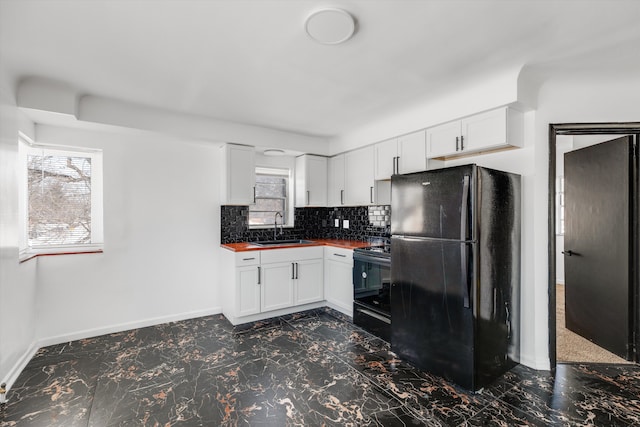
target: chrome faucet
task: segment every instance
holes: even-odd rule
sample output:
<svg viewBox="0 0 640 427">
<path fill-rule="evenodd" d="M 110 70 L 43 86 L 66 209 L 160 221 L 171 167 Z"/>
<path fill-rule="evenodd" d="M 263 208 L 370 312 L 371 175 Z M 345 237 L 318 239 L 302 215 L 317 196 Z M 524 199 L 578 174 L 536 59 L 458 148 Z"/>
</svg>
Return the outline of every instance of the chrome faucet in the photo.
<svg viewBox="0 0 640 427">
<path fill-rule="evenodd" d="M 281 213 L 280 212 L 276 212 L 274 218 L 274 230 L 273 234 L 274 236 L 274 240 L 277 240 L 277 234 L 276 236 L 277 230 L 277 219 L 279 215 L 281 219 L 280 231 L 280 235 L 284 234 L 283 233 L 283 217 Z"/>
</svg>

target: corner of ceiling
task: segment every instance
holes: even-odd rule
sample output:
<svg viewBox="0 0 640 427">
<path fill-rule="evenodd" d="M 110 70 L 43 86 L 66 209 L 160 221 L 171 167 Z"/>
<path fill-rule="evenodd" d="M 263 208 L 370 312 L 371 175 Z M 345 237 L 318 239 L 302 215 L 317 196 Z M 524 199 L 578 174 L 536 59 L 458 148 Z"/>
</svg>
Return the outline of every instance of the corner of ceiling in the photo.
<svg viewBox="0 0 640 427">
<path fill-rule="evenodd" d="M 40 77 L 30 76 L 22 78 L 18 81 L 16 93 L 16 98 L 17 106 L 21 108 L 55 112 L 61 114 L 77 117 L 78 93 L 76 89 L 62 82 Z"/>
</svg>

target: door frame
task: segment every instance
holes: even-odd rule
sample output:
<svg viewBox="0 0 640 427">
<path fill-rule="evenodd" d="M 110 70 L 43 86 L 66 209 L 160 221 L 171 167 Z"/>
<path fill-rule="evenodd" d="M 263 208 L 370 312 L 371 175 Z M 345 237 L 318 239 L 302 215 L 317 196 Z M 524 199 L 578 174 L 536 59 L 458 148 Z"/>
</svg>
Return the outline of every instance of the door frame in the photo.
<svg viewBox="0 0 640 427">
<path fill-rule="evenodd" d="M 548 289 L 549 358 L 551 369 L 555 371 L 556 363 L 556 253 L 556 143 L 556 136 L 561 135 L 626 135 L 635 134 L 636 141 L 640 144 L 640 122 L 610 122 L 608 123 L 571 123 L 549 124 L 549 164 L 548 187 Z M 629 302 L 631 308 L 636 308 L 633 318 L 635 334 L 634 338 L 636 345 L 640 342 L 640 314 L 637 308 L 640 307 L 640 284 L 638 269 L 633 268 L 630 282 L 633 289 L 633 295 Z M 638 204 L 638 197 L 634 198 L 633 217 L 631 224 L 632 233 L 636 236 L 635 247 L 631 247 L 631 255 L 635 260 L 635 266 L 640 265 L 638 242 L 640 236 L 638 220 L 639 209 Z M 638 166 L 636 163 L 635 174 L 632 178 L 632 184 L 635 189 L 639 189 Z M 636 347 L 636 364 L 639 360 L 640 352 Z"/>
</svg>

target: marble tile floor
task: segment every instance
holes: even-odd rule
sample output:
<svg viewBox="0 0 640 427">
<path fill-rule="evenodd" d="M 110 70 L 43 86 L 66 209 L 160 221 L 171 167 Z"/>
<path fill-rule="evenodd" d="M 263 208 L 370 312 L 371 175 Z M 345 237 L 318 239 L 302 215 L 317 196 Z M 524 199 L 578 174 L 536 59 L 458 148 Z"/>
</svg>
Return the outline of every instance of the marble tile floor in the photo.
<svg viewBox="0 0 640 427">
<path fill-rule="evenodd" d="M 559 365 L 554 373 L 518 366 L 480 393 L 467 392 L 439 378 L 420 371 L 393 356 L 387 343 L 359 329 L 334 310 L 320 309 L 235 328 L 221 315 L 165 324 L 56 345 L 40 349 L 19 377 L 7 396 L 9 400 L 0 410 L 1 426 L 384 426 L 623 426 L 640 425 L 640 368 L 636 365 L 594 365 L 572 364 Z"/>
</svg>

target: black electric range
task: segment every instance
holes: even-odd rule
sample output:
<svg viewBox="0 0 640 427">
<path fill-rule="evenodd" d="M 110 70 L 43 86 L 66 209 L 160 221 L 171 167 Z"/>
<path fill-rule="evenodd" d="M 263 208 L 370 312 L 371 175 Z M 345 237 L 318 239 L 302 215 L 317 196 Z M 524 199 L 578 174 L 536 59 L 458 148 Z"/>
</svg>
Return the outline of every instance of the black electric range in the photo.
<svg viewBox="0 0 640 427">
<path fill-rule="evenodd" d="M 354 264 L 353 269 L 354 301 L 353 320 L 355 324 L 383 339 L 390 342 L 391 328 L 390 288 L 391 284 L 391 256 L 390 245 L 384 245 L 355 249 L 353 257 Z"/>
</svg>

